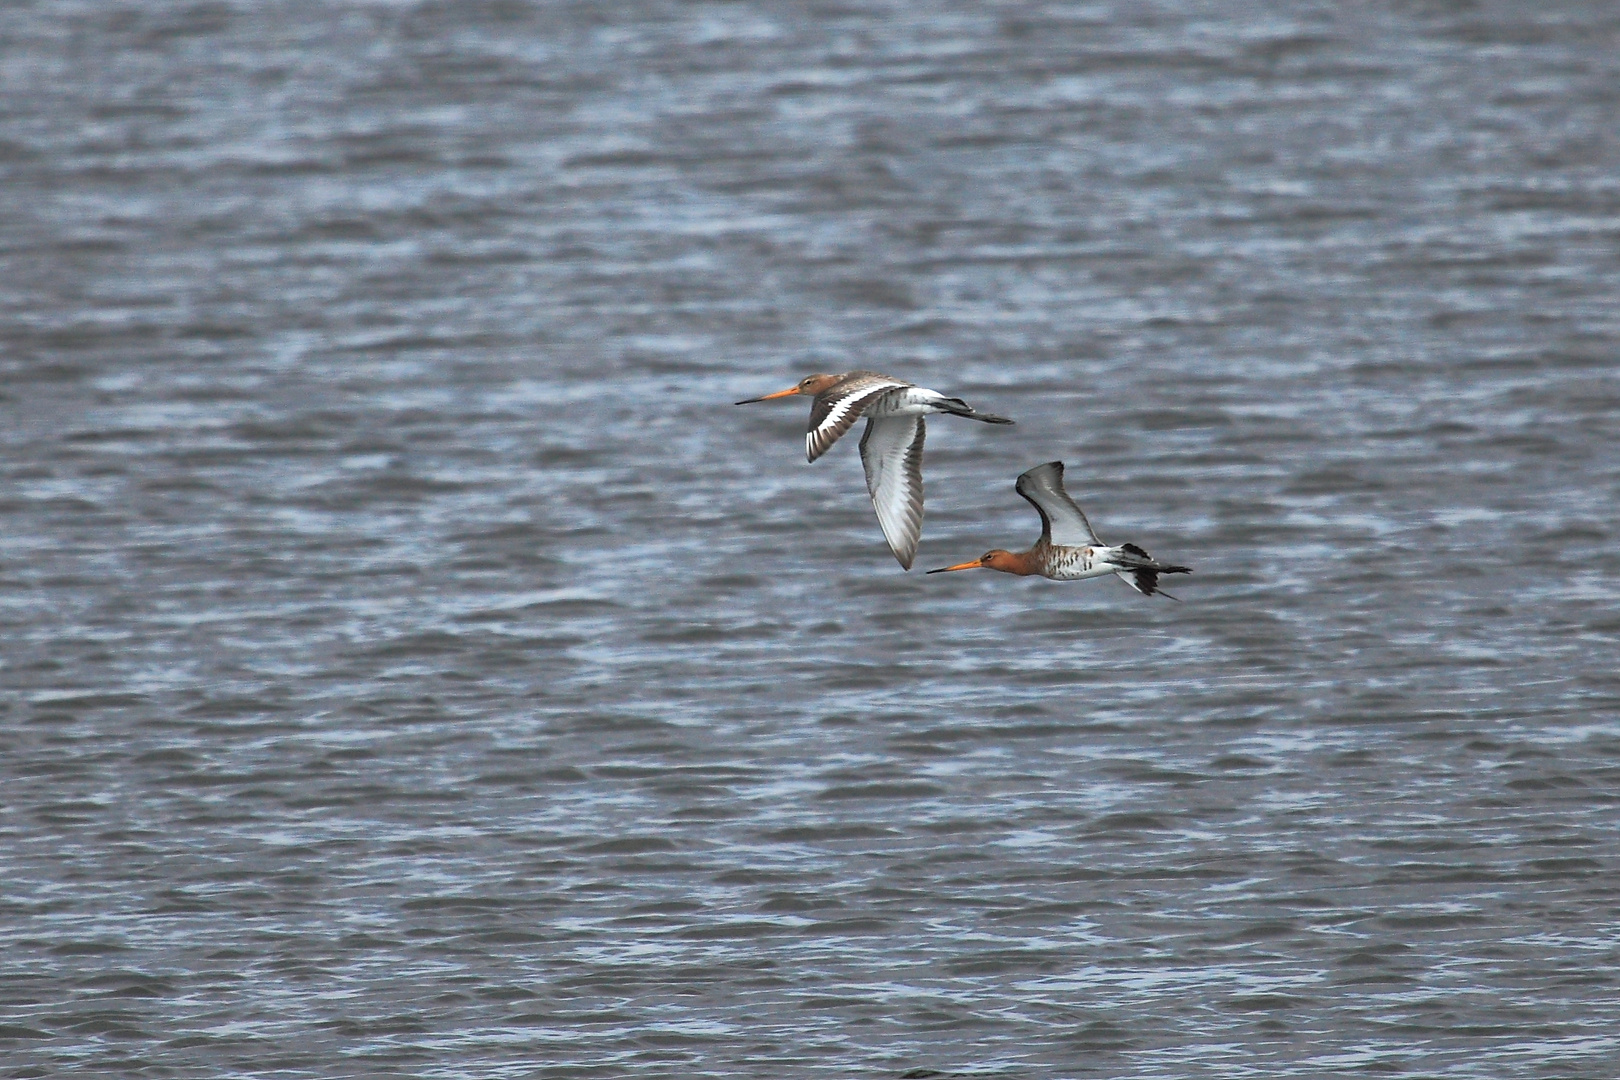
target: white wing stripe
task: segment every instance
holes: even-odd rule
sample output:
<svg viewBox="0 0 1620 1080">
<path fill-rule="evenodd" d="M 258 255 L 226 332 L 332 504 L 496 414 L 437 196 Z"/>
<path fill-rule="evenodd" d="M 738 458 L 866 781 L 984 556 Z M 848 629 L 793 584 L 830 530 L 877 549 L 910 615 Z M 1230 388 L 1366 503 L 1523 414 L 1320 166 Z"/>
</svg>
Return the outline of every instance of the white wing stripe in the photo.
<svg viewBox="0 0 1620 1080">
<path fill-rule="evenodd" d="M 822 423 L 807 434 L 807 451 L 813 456 L 818 454 L 818 445 L 822 453 L 837 437 L 836 433 L 841 433 L 837 423 L 860 401 L 856 395 L 850 395 L 836 401 Z"/>
<path fill-rule="evenodd" d="M 812 462 L 837 441 L 859 417 L 866 407 L 897 388 L 903 388 L 911 385 L 888 379 L 869 379 L 852 386 L 830 401 L 827 414 L 807 435 L 807 456 Z"/>
<path fill-rule="evenodd" d="M 835 425 L 857 404 L 861 396 L 852 394 L 841 398 L 833 404 L 827 416 L 823 419 L 822 424 L 817 427 L 819 431 Z"/>
</svg>

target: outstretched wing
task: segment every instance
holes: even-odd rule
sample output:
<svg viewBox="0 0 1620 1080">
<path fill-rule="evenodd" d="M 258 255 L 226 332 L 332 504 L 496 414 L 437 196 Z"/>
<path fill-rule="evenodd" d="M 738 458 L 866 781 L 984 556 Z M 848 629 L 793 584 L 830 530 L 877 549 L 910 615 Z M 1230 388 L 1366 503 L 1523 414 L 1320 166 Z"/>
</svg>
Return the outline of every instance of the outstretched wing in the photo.
<svg viewBox="0 0 1620 1080">
<path fill-rule="evenodd" d="M 926 427 L 921 416 L 900 415 L 881 418 L 869 418 L 860 446 L 869 491 L 882 531 L 892 551 L 904 569 L 910 570 L 918 546 L 923 512 L 923 493 L 921 462 Z"/>
<path fill-rule="evenodd" d="M 892 390 L 910 387 L 909 383 L 886 376 L 856 371 L 814 397 L 806 437 L 807 458 L 811 463 L 824 453 L 853 425 L 867 406 Z"/>
<path fill-rule="evenodd" d="M 1062 462 L 1054 461 L 1037 466 L 1020 475 L 1016 483 L 1016 491 L 1036 508 L 1043 521 L 1042 539 L 1055 546 L 1100 546 L 1101 542 L 1092 529 L 1083 511 L 1067 494 L 1062 483 L 1064 467 Z"/>
</svg>

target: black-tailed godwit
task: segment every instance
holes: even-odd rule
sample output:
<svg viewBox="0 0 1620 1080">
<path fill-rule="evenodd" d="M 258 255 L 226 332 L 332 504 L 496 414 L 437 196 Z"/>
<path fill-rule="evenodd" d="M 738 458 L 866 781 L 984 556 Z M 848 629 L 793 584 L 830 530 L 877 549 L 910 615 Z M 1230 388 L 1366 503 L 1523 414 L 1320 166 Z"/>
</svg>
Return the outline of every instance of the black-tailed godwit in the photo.
<svg viewBox="0 0 1620 1080">
<path fill-rule="evenodd" d="M 814 462 L 863 415 L 868 421 L 860 446 L 869 491 L 884 537 L 903 569 L 911 569 L 919 539 L 923 509 L 921 462 L 925 433 L 924 417 L 931 414 L 948 414 L 995 424 L 1011 424 L 1010 419 L 977 412 L 964 401 L 888 376 L 862 370 L 837 375 L 814 374 L 783 391 L 735 403 L 742 404 L 799 395 L 813 397 L 805 443 L 808 460 Z"/>
<path fill-rule="evenodd" d="M 1033 468 L 1018 476 L 1015 490 L 1038 510 L 1044 526 L 1040 537 L 1032 548 L 1019 554 L 997 548 L 972 561 L 928 571 L 934 573 L 983 568 L 1020 575 L 1039 575 L 1056 580 L 1075 580 L 1115 574 L 1139 593 L 1176 598 L 1158 588 L 1159 575 L 1192 572 L 1189 567 L 1159 563 L 1142 548 L 1130 542 L 1116 546 L 1104 546 L 1091 527 L 1086 515 L 1062 487 L 1064 464 L 1056 460 Z"/>
</svg>

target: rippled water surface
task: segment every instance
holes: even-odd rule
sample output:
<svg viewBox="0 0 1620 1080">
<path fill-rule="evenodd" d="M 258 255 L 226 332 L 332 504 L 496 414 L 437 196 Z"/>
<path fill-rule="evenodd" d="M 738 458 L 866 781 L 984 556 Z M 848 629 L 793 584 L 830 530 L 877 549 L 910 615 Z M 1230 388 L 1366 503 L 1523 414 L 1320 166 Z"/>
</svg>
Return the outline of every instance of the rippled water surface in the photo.
<svg viewBox="0 0 1620 1080">
<path fill-rule="evenodd" d="M 0 10 L 0 802 L 0 1058 L 6 1076 L 1612 1077 L 1620 1049 L 1620 452 L 1620 11 L 1611 2 L 1481 3 L 116 3 L 39 1 Z M 928 512 L 917 572 L 896 567 L 867 504 L 853 436 L 807 466 L 802 402 L 731 407 L 813 370 L 890 371 L 1018 419 L 1012 428 L 939 420 L 929 429 Z M 1032 541 L 1039 521 L 1011 489 L 1017 472 L 1058 457 L 1102 534 L 1195 566 L 1171 604 L 1119 586 L 919 571 Z"/>
</svg>

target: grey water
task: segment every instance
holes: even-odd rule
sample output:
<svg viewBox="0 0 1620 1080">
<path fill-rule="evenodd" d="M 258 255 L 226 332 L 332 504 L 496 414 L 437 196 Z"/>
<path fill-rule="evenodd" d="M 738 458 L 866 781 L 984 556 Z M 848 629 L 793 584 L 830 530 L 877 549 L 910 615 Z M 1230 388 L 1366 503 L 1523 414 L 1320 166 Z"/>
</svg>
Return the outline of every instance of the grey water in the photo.
<svg viewBox="0 0 1620 1080">
<path fill-rule="evenodd" d="M 1609 2 L 1080 2 L 35 2 L 0 11 L 0 1075 L 176 1077 L 1613 1077 L 1620 1054 L 1620 8 Z M 894 373 L 1018 420 L 1013 428 L 939 419 L 928 429 L 926 524 L 916 571 L 895 565 L 868 504 L 853 436 L 806 465 L 803 400 L 732 407 L 819 370 Z M 1057 458 L 1101 534 L 1196 568 L 1153 601 L 1118 584 L 920 572 L 1033 541 L 1040 523 L 1011 487 L 1019 471 Z"/>
</svg>

